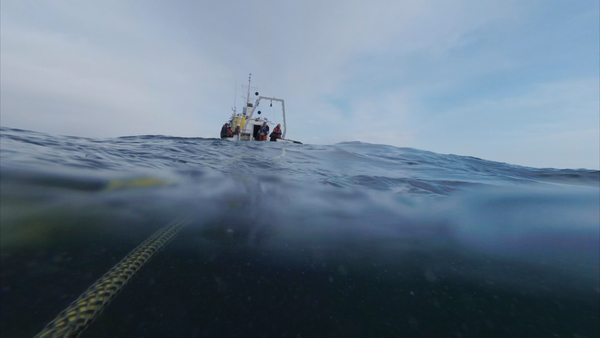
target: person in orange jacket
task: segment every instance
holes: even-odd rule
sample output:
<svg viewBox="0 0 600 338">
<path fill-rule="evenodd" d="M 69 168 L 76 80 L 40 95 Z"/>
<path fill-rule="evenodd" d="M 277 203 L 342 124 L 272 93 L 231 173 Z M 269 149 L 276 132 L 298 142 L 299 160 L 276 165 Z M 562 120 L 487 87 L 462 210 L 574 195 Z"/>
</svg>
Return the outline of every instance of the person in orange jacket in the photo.
<svg viewBox="0 0 600 338">
<path fill-rule="evenodd" d="M 282 137 L 281 125 L 279 123 L 273 130 L 273 131 L 270 135 L 270 141 L 277 141 L 275 140 Z"/>
</svg>

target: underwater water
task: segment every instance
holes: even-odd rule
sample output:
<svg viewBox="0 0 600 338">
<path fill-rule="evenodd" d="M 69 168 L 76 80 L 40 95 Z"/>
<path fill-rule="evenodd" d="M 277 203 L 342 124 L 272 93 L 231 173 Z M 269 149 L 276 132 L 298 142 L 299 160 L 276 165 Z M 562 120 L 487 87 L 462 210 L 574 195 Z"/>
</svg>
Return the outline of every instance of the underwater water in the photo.
<svg viewBox="0 0 600 338">
<path fill-rule="evenodd" d="M 80 337 L 591 337 L 600 336 L 600 171 L 580 169 L 539 169 L 414 149 L 354 142 L 325 145 L 305 145 L 270 142 L 232 142 L 216 139 L 139 136 L 103 139 L 58 136 L 2 127 L 0 137 L 0 222 L 0 337 L 33 337 L 122 258 L 172 220 L 190 216 L 192 221 L 134 275 L 124 288 Z"/>
</svg>

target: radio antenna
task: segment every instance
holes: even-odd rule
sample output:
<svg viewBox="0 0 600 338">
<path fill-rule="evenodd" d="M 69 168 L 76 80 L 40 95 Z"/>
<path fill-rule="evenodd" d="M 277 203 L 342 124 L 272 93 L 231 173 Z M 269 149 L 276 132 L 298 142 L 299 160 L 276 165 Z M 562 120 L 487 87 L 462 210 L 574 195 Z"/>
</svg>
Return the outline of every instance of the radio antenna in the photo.
<svg viewBox="0 0 600 338">
<path fill-rule="evenodd" d="M 248 79 L 247 98 L 246 96 L 247 103 L 251 102 L 250 101 L 250 97 L 251 83 L 251 74 L 250 72 Z"/>
<path fill-rule="evenodd" d="M 234 106 L 231 108 L 234 114 L 235 114 L 237 109 L 236 105 L 237 93 L 237 83 L 238 79 L 236 78 L 235 90 L 234 93 L 235 93 L 234 96 Z"/>
</svg>

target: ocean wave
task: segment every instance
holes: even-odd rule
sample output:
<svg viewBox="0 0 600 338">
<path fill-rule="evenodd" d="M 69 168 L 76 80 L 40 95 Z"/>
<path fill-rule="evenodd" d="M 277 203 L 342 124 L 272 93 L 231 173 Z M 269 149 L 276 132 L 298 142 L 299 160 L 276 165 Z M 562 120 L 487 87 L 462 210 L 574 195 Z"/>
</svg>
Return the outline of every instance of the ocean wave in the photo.
<svg viewBox="0 0 600 338">
<path fill-rule="evenodd" d="M 59 136 L 1 128 L 0 200 L 2 279 L 2 337 L 32 335 L 121 258 L 169 221 L 191 214 L 193 222 L 122 293 L 96 326 L 85 332 L 90 336 L 163 336 L 167 335 L 250 336 L 290 335 L 315 336 L 446 336 L 449 332 L 466 336 L 534 336 L 541 332 L 563 335 L 597 336 L 600 272 L 600 204 L 599 171 L 529 168 L 470 157 L 438 154 L 421 150 L 353 142 L 330 145 L 282 145 L 278 143 L 237 143 L 215 139 L 136 136 L 102 140 Z"/>
</svg>

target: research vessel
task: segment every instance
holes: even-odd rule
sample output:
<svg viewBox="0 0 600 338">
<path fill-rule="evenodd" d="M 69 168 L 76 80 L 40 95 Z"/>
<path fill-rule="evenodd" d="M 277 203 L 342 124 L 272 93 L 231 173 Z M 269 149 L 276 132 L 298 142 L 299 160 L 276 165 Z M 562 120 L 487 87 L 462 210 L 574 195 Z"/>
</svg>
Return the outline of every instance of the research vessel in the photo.
<svg viewBox="0 0 600 338">
<path fill-rule="evenodd" d="M 222 139 L 233 141 L 258 141 L 265 140 L 265 137 L 261 137 L 261 127 L 265 124 L 269 129 L 268 135 L 266 135 L 266 141 L 286 142 L 293 143 L 302 144 L 300 141 L 291 140 L 286 138 L 287 127 L 286 118 L 285 103 L 283 99 L 272 97 L 262 96 L 255 92 L 256 100 L 252 103 L 250 95 L 252 89 L 251 84 L 251 75 L 250 73 L 248 79 L 247 94 L 244 101 L 246 101 L 241 113 L 238 113 L 234 103 L 233 112 L 227 123 L 222 126 L 221 135 Z M 269 113 L 270 117 L 267 117 L 258 109 L 261 104 L 266 105 L 267 101 L 269 104 Z M 281 126 L 281 134 L 273 133 L 276 126 Z M 276 108 L 281 107 L 281 113 L 273 113 L 274 102 Z"/>
</svg>

